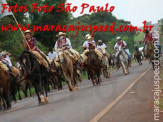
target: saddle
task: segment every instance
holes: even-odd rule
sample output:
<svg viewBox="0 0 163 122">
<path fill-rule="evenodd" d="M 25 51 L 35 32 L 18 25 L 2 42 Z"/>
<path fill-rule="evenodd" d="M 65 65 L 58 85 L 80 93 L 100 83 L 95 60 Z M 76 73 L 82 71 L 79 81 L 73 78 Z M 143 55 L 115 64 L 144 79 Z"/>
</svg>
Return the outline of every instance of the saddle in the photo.
<svg viewBox="0 0 163 122">
<path fill-rule="evenodd" d="M 8 72 L 9 71 L 8 67 L 4 64 L 3 65 L 2 61 L 0 61 L 0 69 L 4 71 L 4 72 Z"/>
<path fill-rule="evenodd" d="M 31 51 L 32 53 L 36 58 L 40 65 L 44 66 L 45 68 L 49 69 L 49 63 L 48 65 L 49 62 L 44 59 L 42 55 L 41 57 L 41 54 L 36 51 Z"/>
</svg>

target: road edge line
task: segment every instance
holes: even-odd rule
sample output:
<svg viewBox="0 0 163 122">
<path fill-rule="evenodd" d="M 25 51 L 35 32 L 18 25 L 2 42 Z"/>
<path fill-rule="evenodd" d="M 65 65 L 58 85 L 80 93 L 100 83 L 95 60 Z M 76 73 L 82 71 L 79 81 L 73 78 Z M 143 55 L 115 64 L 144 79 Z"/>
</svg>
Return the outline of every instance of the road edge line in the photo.
<svg viewBox="0 0 163 122">
<path fill-rule="evenodd" d="M 132 83 L 130 85 L 123 93 L 119 96 L 111 103 L 98 114 L 89 122 L 96 122 L 102 118 L 111 108 L 125 96 L 128 92 L 141 78 L 150 70 L 152 66 L 151 66 L 142 74 Z"/>
</svg>

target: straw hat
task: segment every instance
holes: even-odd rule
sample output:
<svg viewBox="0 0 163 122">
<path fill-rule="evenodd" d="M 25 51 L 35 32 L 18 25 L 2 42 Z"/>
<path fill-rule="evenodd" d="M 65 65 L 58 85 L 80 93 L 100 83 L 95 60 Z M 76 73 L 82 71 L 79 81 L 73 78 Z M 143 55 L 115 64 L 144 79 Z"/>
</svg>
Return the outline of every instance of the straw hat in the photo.
<svg viewBox="0 0 163 122">
<path fill-rule="evenodd" d="M 99 43 L 102 43 L 102 40 L 98 40 Z"/>
<path fill-rule="evenodd" d="M 87 38 L 88 40 L 93 38 L 89 35 Z"/>
<path fill-rule="evenodd" d="M 92 35 L 88 34 L 85 36 L 85 40 L 86 39 L 90 36 Z"/>
<path fill-rule="evenodd" d="M 2 51 L 1 54 L 3 56 L 8 54 L 8 52 L 6 51 Z"/>
<path fill-rule="evenodd" d="M 29 30 L 27 30 L 24 32 L 24 36 L 26 33 L 30 33 L 32 37 L 34 34 L 34 32 Z"/>
<path fill-rule="evenodd" d="M 66 36 L 68 34 L 61 32 L 59 32 L 56 36 L 58 37 L 62 35 Z"/>
</svg>

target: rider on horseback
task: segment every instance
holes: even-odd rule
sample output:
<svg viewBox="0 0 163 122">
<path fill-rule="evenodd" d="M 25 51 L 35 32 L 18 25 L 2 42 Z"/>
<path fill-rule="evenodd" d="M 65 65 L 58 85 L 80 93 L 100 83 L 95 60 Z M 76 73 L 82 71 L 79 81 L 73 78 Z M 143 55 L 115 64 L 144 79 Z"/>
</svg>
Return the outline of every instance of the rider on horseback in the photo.
<svg viewBox="0 0 163 122">
<path fill-rule="evenodd" d="M 2 53 L 0 53 L 0 61 L 7 66 L 8 69 L 11 76 L 15 77 L 15 76 L 12 70 L 12 65 L 11 67 L 7 60 L 3 57 Z"/>
<path fill-rule="evenodd" d="M 54 72 L 50 67 L 50 63 L 47 59 L 46 55 L 38 48 L 37 40 L 33 37 L 34 33 L 32 31 L 28 30 L 27 29 L 24 33 L 24 42 L 23 40 L 24 45 L 24 49 L 26 49 L 32 52 L 35 56 L 41 65 L 45 67 L 48 71 Z"/>
<path fill-rule="evenodd" d="M 67 38 L 66 37 L 66 33 L 61 32 L 60 31 L 58 35 L 55 35 L 59 38 L 58 39 L 55 44 L 55 50 L 57 53 L 59 49 L 61 49 L 65 51 L 65 53 L 67 53 L 71 58 L 75 60 L 77 68 L 80 69 L 79 60 L 80 60 L 80 56 L 78 52 L 73 49 L 72 48 L 70 40 Z M 56 58 L 56 62 L 59 62 L 59 58 L 57 54 Z M 59 67 L 59 63 L 55 64 Z"/>
<path fill-rule="evenodd" d="M 99 40 L 98 42 L 97 49 L 101 51 L 103 50 L 101 49 L 107 49 L 107 46 L 101 41 L 103 40 Z M 109 53 L 105 52 L 105 54 L 108 59 L 109 60 L 110 60 L 110 56 Z"/>
<path fill-rule="evenodd" d="M 145 36 L 143 41 L 141 42 L 144 42 L 144 49 L 143 49 L 145 60 L 148 58 L 148 47 L 147 42 L 150 42 L 152 44 L 154 40 L 153 37 L 152 33 L 147 30 L 145 30 Z"/>
<path fill-rule="evenodd" d="M 84 63 L 88 60 L 87 59 L 86 53 L 90 51 L 89 50 L 90 46 L 93 46 L 94 47 L 94 50 L 97 55 L 99 60 L 100 60 L 102 66 L 102 60 L 103 54 L 98 50 L 96 49 L 98 48 L 95 48 L 96 47 L 95 42 L 92 37 L 88 34 L 87 33 L 86 38 L 87 40 L 84 42 L 83 47 L 85 49 L 83 53 L 82 52 L 81 56 L 83 60 L 83 64 Z"/>
<path fill-rule="evenodd" d="M 116 56 L 115 54 L 116 60 L 116 66 L 118 70 L 120 66 L 119 65 L 119 49 L 118 51 L 119 47 L 119 46 L 123 46 L 122 47 L 127 54 L 128 56 L 128 60 L 129 64 L 127 65 L 131 66 L 131 55 L 128 48 L 127 49 L 127 45 L 126 42 L 121 39 L 121 37 L 117 37 L 117 42 L 114 47 L 115 52 L 116 50 Z"/>
</svg>

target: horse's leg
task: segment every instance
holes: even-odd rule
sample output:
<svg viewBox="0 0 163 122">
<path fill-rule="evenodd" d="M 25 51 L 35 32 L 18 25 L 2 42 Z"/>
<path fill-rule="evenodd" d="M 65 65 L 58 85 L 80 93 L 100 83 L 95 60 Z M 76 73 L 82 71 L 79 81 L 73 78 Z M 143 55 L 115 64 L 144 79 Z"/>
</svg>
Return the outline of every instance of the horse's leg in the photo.
<svg viewBox="0 0 163 122">
<path fill-rule="evenodd" d="M 19 98 L 19 100 L 22 100 L 22 98 L 20 94 L 20 88 L 21 87 L 17 86 Z"/>
<path fill-rule="evenodd" d="M 71 83 L 71 79 L 69 75 L 70 74 L 68 74 L 65 72 L 63 72 L 63 73 L 65 77 L 70 91 L 73 91 L 73 87 Z"/>
<path fill-rule="evenodd" d="M 47 75 L 45 73 L 44 80 L 44 85 L 45 93 L 46 97 L 44 98 L 47 103 L 48 101 L 48 94 L 47 94 L 49 86 L 47 78 Z"/>
<path fill-rule="evenodd" d="M 35 81 L 34 85 L 35 91 L 38 97 L 39 104 L 40 102 L 41 104 L 41 99 L 39 95 L 37 83 Z"/>
</svg>

